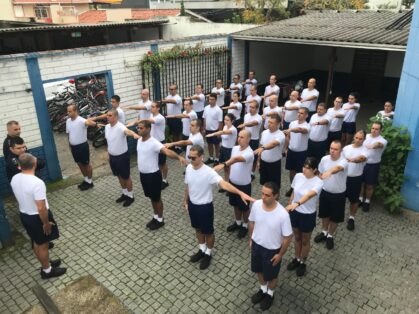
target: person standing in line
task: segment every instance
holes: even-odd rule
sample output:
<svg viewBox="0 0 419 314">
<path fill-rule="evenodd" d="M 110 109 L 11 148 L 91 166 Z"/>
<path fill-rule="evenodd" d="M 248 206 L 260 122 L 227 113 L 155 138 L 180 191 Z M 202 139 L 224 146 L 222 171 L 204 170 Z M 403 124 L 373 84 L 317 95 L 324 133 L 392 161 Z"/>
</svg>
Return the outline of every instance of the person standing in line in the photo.
<svg viewBox="0 0 419 314">
<path fill-rule="evenodd" d="M 295 257 L 287 266 L 287 270 L 291 271 L 295 270 L 298 277 L 302 277 L 306 272 L 306 261 L 308 257 L 310 249 L 310 244 L 312 232 L 316 225 L 316 205 L 323 186 L 323 181 L 316 175 L 318 162 L 314 157 L 308 157 L 304 163 L 303 172 L 296 175 L 292 183 L 293 192 L 289 200 L 286 208 L 289 212 L 295 241 Z"/>
<path fill-rule="evenodd" d="M 20 137 L 21 131 L 21 127 L 18 121 L 12 120 L 7 122 L 6 126 L 7 130 L 7 135 L 3 143 L 3 154 L 5 161 L 9 157 L 10 151 L 10 140 L 15 137 Z"/>
<path fill-rule="evenodd" d="M 233 114 L 229 113 L 224 117 L 224 126 L 222 131 L 220 131 L 206 135 L 207 138 L 217 136 L 221 136 L 221 141 L 220 156 L 219 163 L 223 163 L 230 159 L 231 157 L 232 148 L 234 147 L 237 139 L 237 129 L 234 127 L 233 122 L 235 118 Z M 229 182 L 229 167 L 224 167 L 224 180 Z M 219 188 L 219 192 L 222 193 L 227 192 L 224 190 Z"/>
<path fill-rule="evenodd" d="M 314 239 L 314 243 L 326 242 L 326 248 L 330 250 L 334 248 L 334 238 L 338 224 L 344 222 L 345 210 L 347 171 L 348 164 L 346 160 L 342 155 L 342 145 L 340 141 L 336 140 L 331 143 L 330 150 L 330 155 L 324 156 L 319 165 L 320 178 L 323 180 L 323 188 L 320 195 L 319 202 L 319 212 L 318 217 L 321 218 L 322 224 L 322 230 Z"/>
<path fill-rule="evenodd" d="M 277 114 L 281 117 L 282 117 L 283 109 L 283 107 L 279 107 L 278 104 L 278 97 L 274 95 L 270 97 L 269 102 L 269 106 L 263 108 L 263 113 L 262 118 L 264 121 L 264 128 L 265 130 L 269 128 L 268 127 L 269 118 L 274 115 Z"/>
<path fill-rule="evenodd" d="M 350 203 L 350 213 L 349 218 L 347 222 L 347 229 L 351 231 L 355 230 L 355 217 L 359 204 L 358 198 L 360 194 L 361 190 L 363 176 L 363 172 L 367 159 L 367 149 L 363 145 L 364 140 L 366 135 L 364 131 L 360 130 L 355 134 L 353 143 L 350 145 L 344 147 L 342 152 L 343 156 L 347 160 L 348 164 L 348 169 L 346 187 L 346 196 Z"/>
<path fill-rule="evenodd" d="M 317 107 L 317 113 L 312 116 L 310 120 L 310 129 L 308 145 L 308 157 L 314 157 L 319 161 L 325 155 L 327 150 L 328 150 L 327 141 L 329 129 L 329 125 L 331 120 L 330 116 L 326 115 L 327 109 L 325 103 L 319 103 Z"/>
<path fill-rule="evenodd" d="M 377 117 L 380 117 L 386 120 L 388 120 L 392 121 L 394 116 L 393 106 L 391 102 L 390 101 L 386 101 L 384 105 L 384 110 L 382 110 L 377 113 Z"/>
<path fill-rule="evenodd" d="M 348 95 L 348 102 L 343 105 L 342 108 L 345 112 L 345 117 L 343 118 L 342 131 L 342 138 L 341 140 L 343 145 L 348 145 L 352 143 L 353 137 L 356 131 L 356 118 L 360 108 L 360 104 L 357 103 L 358 97 L 358 93 L 353 92 Z"/>
<path fill-rule="evenodd" d="M 265 87 L 265 91 L 263 97 L 262 97 L 264 100 L 264 107 L 269 106 L 269 99 L 270 97 L 275 95 L 275 96 L 279 97 L 280 91 L 280 89 L 278 85 L 276 85 L 277 80 L 277 76 L 275 75 L 271 75 L 269 79 L 269 83 L 271 83 Z"/>
<path fill-rule="evenodd" d="M 201 84 L 197 84 L 195 88 L 195 94 L 192 96 L 188 98 L 192 100 L 193 106 L 193 110 L 197 113 L 198 119 L 199 121 L 200 119 L 201 128 L 203 124 L 203 116 L 205 105 L 205 96 L 203 93 L 203 85 Z M 203 133 L 203 129 L 202 128 L 201 133 Z"/>
<path fill-rule="evenodd" d="M 204 127 L 205 133 L 206 135 L 220 131 L 223 127 L 223 113 L 221 108 L 216 105 L 216 94 L 211 93 L 208 98 L 209 105 L 205 107 L 203 115 Z M 219 163 L 220 147 L 220 139 L 217 135 L 213 137 L 206 137 L 208 146 L 209 157 L 205 163 L 206 164 L 212 164 L 216 165 Z"/>
<path fill-rule="evenodd" d="M 315 88 L 316 84 L 316 79 L 311 77 L 308 81 L 307 88 L 302 91 L 301 96 L 301 107 L 305 107 L 309 110 L 309 114 L 307 118 L 307 122 L 309 122 L 311 118 L 312 115 L 316 113 L 316 109 L 317 103 L 319 96 L 319 91 Z"/>
<path fill-rule="evenodd" d="M 240 82 L 240 76 L 241 75 L 237 74 L 233 76 L 233 82 L 230 84 L 229 89 L 230 93 L 233 94 L 236 92 L 237 92 L 239 96 L 239 100 L 241 99 L 242 95 L 243 86 Z"/>
<path fill-rule="evenodd" d="M 248 242 L 251 249 L 251 271 L 257 274 L 258 281 L 260 285 L 258 292 L 251 297 L 251 301 L 254 305 L 260 303 L 260 307 L 262 311 L 267 310 L 271 307 L 274 299 L 274 292 L 278 282 L 278 276 L 283 258 L 292 240 L 292 229 L 289 215 L 282 205 L 277 202 L 279 195 L 279 188 L 275 183 L 267 182 L 262 186 L 262 199 L 254 202 L 249 219 L 249 233 L 251 240 Z"/>
<path fill-rule="evenodd" d="M 249 145 L 251 135 L 249 131 L 245 130 L 241 130 L 238 136 L 238 145 L 233 147 L 230 159 L 214 167 L 217 172 L 226 167 L 230 167 L 230 183 L 235 187 L 246 194 L 251 196 L 251 173 L 254 157 L 253 151 Z M 248 219 L 250 211 L 248 204 L 244 203 L 234 194 L 229 194 L 229 204 L 234 207 L 235 221 L 231 225 L 227 227 L 227 232 L 233 232 L 238 231 L 238 238 L 241 239 L 247 235 L 248 229 Z"/>
<path fill-rule="evenodd" d="M 107 119 L 109 123 L 105 127 L 105 137 L 107 141 L 109 158 L 109 162 L 113 175 L 117 176 L 122 189 L 122 195 L 115 201 L 118 203 L 123 203 L 124 207 L 130 206 L 134 201 L 133 187 L 130 175 L 130 156 L 126 137 L 131 135 L 135 140 L 139 138 L 138 134 L 130 130 L 118 120 L 118 112 L 116 109 L 112 109 L 107 112 Z"/>
<path fill-rule="evenodd" d="M 195 119 L 197 119 L 197 115 L 195 111 L 192 108 L 192 104 L 191 100 L 187 99 L 185 99 L 183 103 L 184 107 L 184 110 L 182 114 L 176 115 L 167 115 L 165 119 L 180 118 L 182 122 L 182 140 L 186 140 L 189 138 L 190 132 L 190 122 Z"/>
<path fill-rule="evenodd" d="M 249 95 L 246 97 L 246 101 L 244 101 L 245 107 L 245 113 L 248 113 L 249 111 L 249 106 L 251 101 L 255 100 L 260 108 L 262 99 L 257 93 L 257 87 L 255 86 L 251 86 Z M 273 97 L 272 95 L 271 99 Z"/>
<path fill-rule="evenodd" d="M 97 123 L 90 119 L 86 119 L 79 116 L 76 104 L 72 104 L 67 107 L 68 118 L 66 122 L 66 132 L 68 135 L 70 149 L 74 160 L 77 164 L 84 178 L 83 182 L 77 186 L 82 191 L 88 190 L 94 186 L 92 179 L 92 167 L 90 161 L 89 145 L 87 141 L 87 127 L 97 127 Z"/>
<path fill-rule="evenodd" d="M 367 149 L 368 159 L 363 171 L 363 184 L 361 192 L 359 199 L 362 206 L 362 209 L 364 212 L 368 212 L 370 207 L 370 202 L 374 192 L 374 188 L 378 183 L 379 172 L 382 155 L 386 147 L 388 142 L 385 138 L 381 136 L 381 132 L 384 125 L 380 122 L 374 122 L 371 127 L 371 133 L 367 135 L 365 140 L 363 146 Z"/>
<path fill-rule="evenodd" d="M 290 94 L 290 98 L 285 104 L 283 110 L 284 114 L 283 121 L 283 129 L 285 130 L 289 128 L 290 123 L 296 120 L 297 120 L 297 115 L 298 111 L 302 106 L 302 105 L 299 100 L 298 102 L 299 93 L 296 91 L 292 91 Z"/>
<path fill-rule="evenodd" d="M 236 128 L 241 124 L 243 120 L 241 118 L 242 107 L 242 103 L 240 101 L 240 97 L 238 92 L 234 92 L 232 97 L 232 101 L 229 106 L 226 106 L 221 109 L 226 110 L 228 110 L 228 113 L 232 113 L 235 117 L 235 121 L 233 123 Z"/>
<path fill-rule="evenodd" d="M 190 257 L 190 261 L 193 263 L 200 261 L 200 269 L 203 270 L 209 267 L 212 257 L 212 251 L 214 247 L 215 240 L 213 223 L 214 219 L 214 209 L 213 202 L 212 185 L 217 184 L 219 188 L 227 191 L 232 194 L 237 194 L 240 198 L 242 202 L 250 202 L 255 201 L 250 196 L 244 193 L 225 181 L 211 168 L 203 163 L 204 151 L 200 145 L 193 145 L 189 150 L 187 156 L 190 162 L 185 171 L 185 188 L 184 205 L 189 214 L 191 222 L 191 226 L 195 229 L 199 247 L 198 252 Z"/>
<path fill-rule="evenodd" d="M 216 81 L 216 85 L 211 91 L 211 93 L 213 93 L 217 95 L 217 107 L 218 105 L 221 109 L 224 106 L 225 102 L 225 91 L 223 87 L 223 82 L 221 79 L 217 79 Z"/>
<path fill-rule="evenodd" d="M 120 103 L 120 97 L 117 95 L 113 95 L 111 98 L 111 103 L 112 109 L 116 110 L 118 114 L 118 121 L 125 125 L 126 123 L 125 113 L 124 112 L 122 108 L 121 110 Z M 99 120 L 102 120 L 107 119 L 107 113 L 97 116 L 91 118 L 91 120 L 95 122 Z"/>
<path fill-rule="evenodd" d="M 257 81 L 255 78 L 255 71 L 249 71 L 248 75 L 248 79 L 247 79 L 243 82 L 245 90 L 245 97 L 249 96 L 251 93 L 251 88 L 253 87 L 257 88 Z"/>
<path fill-rule="evenodd" d="M 169 95 L 164 99 L 159 102 L 162 104 L 166 104 L 167 108 L 167 115 L 178 115 L 182 113 L 182 98 L 178 94 L 177 90 L 178 88 L 176 84 L 169 85 Z M 170 133 L 172 136 L 172 141 L 175 142 L 180 140 L 182 131 L 182 123 L 180 118 L 173 118 L 169 120 L 168 119 L 167 123 Z M 180 148 L 174 147 L 177 152 L 181 152 Z"/>
<path fill-rule="evenodd" d="M 297 120 L 291 122 L 288 129 L 283 131 L 287 138 L 285 146 L 286 156 L 286 163 L 285 168 L 289 170 L 290 182 L 292 183 L 296 173 L 302 172 L 302 168 L 307 157 L 308 139 L 309 138 L 310 126 L 306 121 L 308 114 L 308 108 L 303 107 L 298 110 Z M 290 197 L 292 193 L 292 188 L 286 193 L 286 197 Z"/>
<path fill-rule="evenodd" d="M 334 107 L 328 109 L 327 111 L 327 115 L 331 118 L 329 130 L 328 135 L 328 147 L 330 147 L 330 143 L 335 140 L 340 140 L 342 137 L 342 129 L 343 119 L 345 116 L 345 112 L 342 108 L 342 97 L 336 97 L 334 101 Z"/>
<path fill-rule="evenodd" d="M 141 92 L 140 100 L 137 105 L 123 107 L 124 110 L 139 110 L 138 119 L 142 120 L 145 119 L 149 119 L 151 116 L 151 106 L 152 102 L 149 98 L 149 94 L 150 94 L 148 89 L 143 89 Z"/>
<path fill-rule="evenodd" d="M 151 125 L 150 121 L 145 120 L 139 122 L 138 129 L 140 137 L 137 143 L 137 162 L 141 184 L 146 197 L 150 198 L 154 214 L 152 219 L 147 223 L 146 227 L 153 231 L 164 226 L 165 222 L 163 216 L 163 203 L 161 197 L 161 187 L 162 177 L 158 165 L 159 154 L 163 154 L 173 159 L 178 159 L 180 163 L 186 165 L 187 163 L 183 157 L 168 149 L 159 141 L 151 136 Z"/>
<path fill-rule="evenodd" d="M 260 176 L 260 184 L 262 185 L 268 182 L 273 182 L 278 185 L 280 190 L 281 184 L 281 165 L 282 153 L 285 143 L 285 134 L 278 128 L 281 122 L 279 114 L 271 114 L 269 121 L 269 125 L 268 129 L 262 132 L 260 143 L 262 145 L 254 151 L 254 155 L 258 155 L 258 160 Z"/>
<path fill-rule="evenodd" d="M 60 259 L 49 261 L 49 242 L 59 238 L 59 232 L 57 224 L 49 207 L 46 195 L 46 187 L 44 182 L 35 176 L 35 170 L 37 166 L 37 159 L 29 153 L 24 153 L 19 156 L 19 162 L 21 169 L 21 173 L 16 174 L 12 179 L 11 186 L 19 206 L 21 222 L 32 242 L 32 247 L 35 254 L 42 267 L 40 274 L 42 279 L 47 279 L 64 275 L 68 269 L 60 267 L 61 263 Z"/>
</svg>

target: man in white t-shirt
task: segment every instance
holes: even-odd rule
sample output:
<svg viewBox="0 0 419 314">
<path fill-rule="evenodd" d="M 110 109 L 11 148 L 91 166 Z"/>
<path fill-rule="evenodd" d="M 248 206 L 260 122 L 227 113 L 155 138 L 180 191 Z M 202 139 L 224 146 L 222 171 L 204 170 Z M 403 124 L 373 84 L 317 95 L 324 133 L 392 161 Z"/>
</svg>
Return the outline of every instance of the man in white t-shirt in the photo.
<svg viewBox="0 0 419 314">
<path fill-rule="evenodd" d="M 278 114 L 281 118 L 282 121 L 283 109 L 283 107 L 279 107 L 278 104 L 278 97 L 274 95 L 270 97 L 269 102 L 269 106 L 263 108 L 263 113 L 262 118 L 264 121 L 264 129 L 268 129 L 268 124 L 269 118 L 273 115 Z"/>
<path fill-rule="evenodd" d="M 283 110 L 284 114 L 283 119 L 283 129 L 285 130 L 289 128 L 289 124 L 293 121 L 297 120 L 297 115 L 298 111 L 302 106 L 302 105 L 298 99 L 299 95 L 300 94 L 296 91 L 292 91 L 290 94 L 290 98 L 285 104 Z"/>
<path fill-rule="evenodd" d="M 197 119 L 197 115 L 193 109 L 192 108 L 192 101 L 189 99 L 185 99 L 183 103 L 184 107 L 184 110 L 182 114 L 174 115 L 168 115 L 167 114 L 166 119 L 179 118 L 182 120 L 182 140 L 185 140 L 189 138 L 190 132 L 190 121 L 196 119 Z"/>
<path fill-rule="evenodd" d="M 346 160 L 342 155 L 342 145 L 340 141 L 336 140 L 331 143 L 329 153 L 331 154 L 322 158 L 318 168 L 320 173 L 320 177 L 324 182 L 323 188 L 319 198 L 319 210 L 318 217 L 321 218 L 322 224 L 322 231 L 314 238 L 314 242 L 319 243 L 325 241 L 326 243 L 326 248 L 330 250 L 334 248 L 334 238 L 338 224 L 344 221 L 344 217 L 346 196 L 346 190 L 347 172 L 348 164 Z"/>
<path fill-rule="evenodd" d="M 201 123 L 201 127 L 203 124 L 203 114 L 205 106 L 205 96 L 203 93 L 203 85 L 201 84 L 197 84 L 195 88 L 195 94 L 189 98 L 192 100 L 193 106 L 193 110 L 197 113 L 198 119 Z M 202 128 L 201 133 L 203 133 L 203 129 Z"/>
<path fill-rule="evenodd" d="M 211 168 L 203 163 L 203 159 L 204 149 L 198 145 L 193 145 L 188 152 L 187 156 L 191 164 L 187 166 L 185 173 L 185 190 L 184 205 L 189 214 L 191 222 L 191 226 L 195 229 L 199 247 L 198 252 L 190 257 L 190 261 L 193 263 L 200 261 L 200 270 L 208 268 L 212 258 L 212 250 L 215 242 L 213 220 L 214 222 L 214 213 L 212 185 L 216 184 L 221 188 L 233 194 L 238 194 L 242 202 L 255 201 L 250 196 L 240 191 L 229 183 L 225 181 Z"/>
<path fill-rule="evenodd" d="M 233 76 L 233 82 L 230 84 L 229 89 L 229 90 L 232 95 L 235 91 L 236 92 L 239 94 L 239 100 L 241 99 L 242 95 L 243 86 L 240 82 L 240 76 L 241 75 L 237 74 Z"/>
<path fill-rule="evenodd" d="M 316 79 L 311 77 L 308 81 L 307 88 L 302 91 L 301 96 L 301 106 L 304 107 L 308 108 L 309 112 L 308 119 L 307 117 L 307 122 L 310 120 L 312 115 L 316 113 L 316 107 L 319 96 L 319 91 L 315 88 L 316 84 Z"/>
<path fill-rule="evenodd" d="M 139 138 L 138 134 L 130 130 L 118 120 L 118 112 L 116 109 L 112 109 L 107 112 L 107 119 L 109 123 L 105 127 L 105 137 L 107 141 L 109 158 L 109 162 L 113 175 L 117 176 L 122 189 L 122 195 L 115 201 L 118 203 L 123 203 L 124 207 L 130 206 L 134 201 L 132 181 L 130 175 L 130 156 L 126 137 L 131 135 L 135 140 Z"/>
<path fill-rule="evenodd" d="M 255 78 L 255 71 L 249 71 L 248 78 L 243 83 L 245 90 L 245 95 L 246 97 L 250 95 L 251 91 L 251 87 L 257 87 L 257 81 Z"/>
<path fill-rule="evenodd" d="M 138 126 L 138 130 L 140 137 L 137 142 L 137 165 L 139 170 L 140 180 L 146 197 L 150 198 L 154 214 L 152 219 L 147 223 L 146 227 L 153 231 L 164 226 L 163 209 L 163 203 L 161 199 L 161 188 L 162 176 L 158 164 L 159 154 L 163 154 L 173 159 L 178 159 L 182 164 L 186 165 L 187 163 L 183 157 L 168 149 L 159 141 L 151 136 L 151 125 L 150 121 L 144 120 L 139 122 Z"/>
<path fill-rule="evenodd" d="M 257 155 L 260 175 L 260 184 L 262 185 L 268 182 L 273 182 L 277 184 L 280 189 L 281 183 L 281 165 L 282 153 L 285 143 L 285 135 L 279 128 L 281 120 L 280 116 L 277 114 L 271 114 L 268 123 L 268 129 L 262 132 L 260 143 L 261 145 L 258 149 L 254 150 L 255 155 Z"/>
<path fill-rule="evenodd" d="M 205 134 L 208 135 L 222 130 L 223 126 L 223 113 L 221 108 L 216 105 L 216 94 L 211 93 L 208 98 L 209 105 L 205 107 L 203 115 L 204 125 Z M 219 136 L 206 137 L 208 146 L 209 157 L 205 164 L 209 164 L 214 163 L 215 165 L 219 163 L 220 145 L 220 141 L 221 141 Z"/>
<path fill-rule="evenodd" d="M 356 132 L 356 118 L 360 108 L 360 104 L 357 102 L 359 97 L 357 92 L 351 92 L 348 97 L 348 102 L 343 105 L 342 108 L 345 112 L 345 116 L 343 120 L 342 129 L 342 137 L 341 142 L 342 140 L 343 145 L 348 145 L 352 143 L 353 137 Z"/>
<path fill-rule="evenodd" d="M 327 107 L 325 103 L 319 103 L 317 107 L 317 113 L 313 115 L 310 120 L 310 129 L 308 145 L 308 149 L 307 153 L 308 157 L 314 157 L 318 162 L 325 155 L 328 148 L 328 137 L 329 125 L 331 118 L 326 114 L 327 110 Z"/>
<path fill-rule="evenodd" d="M 126 121 L 125 114 L 123 110 L 119 105 L 120 105 L 120 97 L 117 95 L 113 95 L 111 98 L 111 103 L 112 109 L 116 110 L 118 114 L 118 121 L 125 125 Z M 95 121 L 107 119 L 107 115 L 106 113 L 92 118 L 91 119 L 91 120 L 97 122 Z"/>
<path fill-rule="evenodd" d="M 162 103 L 166 104 L 167 108 L 166 113 L 168 115 L 177 115 L 182 113 L 182 98 L 178 95 L 177 90 L 177 84 L 173 84 L 169 86 L 169 94 L 166 98 L 161 100 L 161 104 Z M 173 141 L 179 141 L 181 137 L 182 129 L 182 123 L 180 118 L 174 118 L 167 121 L 167 125 L 169 128 L 170 134 L 172 135 Z"/>
<path fill-rule="evenodd" d="M 289 215 L 282 205 L 277 202 L 279 195 L 279 188 L 275 183 L 267 182 L 262 186 L 262 199 L 253 203 L 249 219 L 249 234 L 251 238 L 249 245 L 251 248 L 251 271 L 256 273 L 260 286 L 260 290 L 250 298 L 253 304 L 260 303 L 260 307 L 262 311 L 268 310 L 272 305 L 274 297 L 274 291 L 277 285 L 280 268 L 282 260 L 291 242 L 293 234 Z"/>
<path fill-rule="evenodd" d="M 249 145 L 251 135 L 248 130 L 241 130 L 238 136 L 238 145 L 233 147 L 230 159 L 214 167 L 217 172 L 226 167 L 230 167 L 230 174 L 229 179 L 231 184 L 238 189 L 248 195 L 251 195 L 251 172 L 254 159 L 253 151 Z M 238 239 L 244 238 L 247 234 L 248 229 L 249 205 L 246 203 L 242 202 L 240 198 L 233 194 L 229 194 L 229 204 L 234 207 L 235 221 L 231 225 L 227 227 L 227 232 L 233 232 L 238 231 Z"/>
<path fill-rule="evenodd" d="M 275 75 L 271 75 L 269 79 L 269 83 L 271 83 L 265 87 L 265 91 L 263 97 L 262 97 L 264 100 L 264 105 L 267 106 L 269 105 L 269 100 L 270 96 L 275 96 L 279 97 L 280 90 L 279 86 L 276 85 L 277 80 L 277 76 Z"/>
<path fill-rule="evenodd" d="M 26 231 L 32 242 L 32 247 L 35 254 L 42 267 L 40 274 L 42 279 L 47 279 L 60 276 L 66 273 L 67 268 L 60 268 L 61 261 L 60 259 L 52 261 L 49 260 L 49 242 L 59 238 L 59 232 L 57 224 L 49 207 L 46 195 L 46 187 L 44 182 L 35 176 L 35 170 L 37 166 L 37 158 L 28 153 L 24 153 L 19 156 L 19 161 L 21 172 L 15 175 L 11 181 L 11 186 L 19 207 L 21 221 Z"/>
<path fill-rule="evenodd" d="M 249 111 L 249 106 L 251 101 L 255 100 L 260 108 L 262 99 L 257 93 L 257 87 L 255 86 L 251 86 L 250 89 L 250 94 L 246 97 L 246 101 L 244 101 L 245 107 L 245 113 L 248 113 Z M 274 97 L 273 95 L 271 98 Z"/>
<path fill-rule="evenodd" d="M 382 110 L 377 113 L 377 117 L 379 117 L 385 120 L 387 120 L 392 121 L 394 116 L 393 105 L 390 101 L 386 101 L 384 105 L 384 110 Z"/>
<path fill-rule="evenodd" d="M 228 113 L 232 113 L 234 115 L 235 119 L 233 123 L 233 125 L 237 128 L 242 122 L 243 121 L 241 117 L 242 109 L 243 107 L 241 102 L 240 101 L 240 96 L 238 92 L 233 92 L 232 97 L 232 101 L 229 106 L 226 106 L 221 109 L 226 110 L 228 110 Z"/>
<path fill-rule="evenodd" d="M 342 129 L 343 119 L 345 115 L 345 111 L 342 109 L 342 105 L 343 99 L 339 96 L 335 98 L 333 107 L 328 109 L 327 111 L 327 115 L 331 118 L 329 129 L 328 138 L 328 146 L 330 146 L 330 143 L 334 140 L 341 140 L 342 134 Z"/>
<path fill-rule="evenodd" d="M 146 119 L 150 118 L 151 114 L 151 101 L 149 98 L 149 90 L 144 88 L 141 92 L 140 101 L 139 99 L 138 105 L 123 107 L 124 110 L 138 110 L 140 111 L 138 117 L 141 121 L 141 119 Z"/>
<path fill-rule="evenodd" d="M 378 183 L 379 172 L 382 155 L 388 143 L 386 139 L 381 136 L 381 132 L 384 125 L 380 122 L 374 122 L 371 127 L 371 133 L 367 135 L 363 145 L 367 150 L 368 158 L 367 162 L 364 168 L 363 175 L 363 184 L 360 196 L 360 201 L 364 212 L 369 212 L 370 202 L 374 192 L 374 188 Z"/>
<path fill-rule="evenodd" d="M 92 174 L 92 167 L 90 161 L 89 146 L 87 140 L 87 126 L 97 127 L 97 123 L 89 119 L 85 119 L 79 116 L 77 106 L 72 104 L 67 107 L 67 113 L 69 117 L 66 122 L 66 132 L 68 135 L 70 149 L 74 160 L 77 164 L 84 178 L 83 182 L 77 186 L 82 192 L 93 187 Z"/>
<path fill-rule="evenodd" d="M 225 98 L 225 91 L 223 87 L 223 82 L 221 79 L 217 79 L 216 81 L 216 85 L 212 90 L 211 92 L 216 94 L 217 96 L 217 106 L 221 107 L 220 108 L 224 106 Z"/>
</svg>

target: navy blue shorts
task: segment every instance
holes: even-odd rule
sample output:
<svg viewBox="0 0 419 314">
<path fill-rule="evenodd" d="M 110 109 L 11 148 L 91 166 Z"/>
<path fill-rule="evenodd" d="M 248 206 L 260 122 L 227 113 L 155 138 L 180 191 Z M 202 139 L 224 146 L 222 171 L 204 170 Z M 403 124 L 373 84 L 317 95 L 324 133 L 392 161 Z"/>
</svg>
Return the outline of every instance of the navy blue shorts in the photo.
<svg viewBox="0 0 419 314">
<path fill-rule="evenodd" d="M 201 121 L 203 120 L 203 115 L 204 111 L 199 111 L 201 112 L 196 112 L 197 116 L 197 119 Z"/>
<path fill-rule="evenodd" d="M 305 161 L 307 157 L 307 151 L 297 152 L 295 152 L 290 149 L 288 149 L 286 161 L 286 165 L 285 166 L 287 170 L 293 170 L 297 172 L 297 173 L 302 172 L 302 169 Z"/>
<path fill-rule="evenodd" d="M 266 183 L 267 182 L 275 182 L 280 188 L 281 184 L 281 160 L 276 161 L 271 163 L 261 160 L 260 163 L 260 170 L 259 168 L 260 176 L 260 184 L 262 185 Z"/>
<path fill-rule="evenodd" d="M 220 137 L 218 136 L 213 136 L 215 137 L 210 137 L 206 138 L 208 144 L 212 144 L 216 145 L 220 143 L 221 141 Z M 214 133 L 218 131 L 219 130 L 206 130 L 205 133 L 206 135 Z"/>
<path fill-rule="evenodd" d="M 277 278 L 280 270 L 282 259 L 280 261 L 276 266 L 273 266 L 271 260 L 280 250 L 280 248 L 273 250 L 267 249 L 252 240 L 251 257 L 251 271 L 255 273 L 262 273 L 265 281 L 270 281 Z"/>
<path fill-rule="evenodd" d="M 214 210 L 213 203 L 198 205 L 193 204 L 189 199 L 188 204 L 188 210 L 191 222 L 191 226 L 199 231 L 203 234 L 209 235 L 214 233 L 213 220 L 214 222 Z"/>
<path fill-rule="evenodd" d="M 167 124 L 169 128 L 171 134 L 176 135 L 180 135 L 182 132 L 182 128 L 183 128 L 181 119 L 179 118 L 170 118 L 172 119 L 167 119 Z"/>
<path fill-rule="evenodd" d="M 239 210 L 244 212 L 249 210 L 249 204 L 244 203 L 240 196 L 236 194 L 232 193 L 229 193 L 229 203 L 231 206 L 238 207 Z M 245 185 L 237 185 L 233 183 L 230 181 L 231 184 L 238 189 L 243 192 L 250 196 L 251 194 L 251 184 Z"/>
<path fill-rule="evenodd" d="M 319 199 L 319 209 L 318 218 L 330 218 L 331 221 L 335 223 L 339 223 L 344 221 L 345 204 L 346 198 L 346 192 L 340 193 L 330 193 L 322 189 Z"/>
<path fill-rule="evenodd" d="M 307 156 L 316 158 L 316 159 L 319 163 L 321 159 L 324 155 L 325 156 L 327 149 L 327 144 L 328 144 L 327 140 L 322 141 L 318 142 L 313 141 L 309 139 L 308 142 Z"/>
<path fill-rule="evenodd" d="M 332 141 L 337 140 L 339 140 L 340 141 L 342 137 L 342 131 L 337 131 L 333 132 L 328 132 L 328 137 L 327 142 L 328 140 L 328 147 L 326 148 L 329 148 Z"/>
<path fill-rule="evenodd" d="M 156 171 L 158 172 L 150 173 L 141 173 L 140 171 L 140 181 L 142 185 L 144 193 L 145 196 L 151 199 L 152 202 L 157 202 L 161 200 L 161 192 L 162 176 L 160 170 Z"/>
<path fill-rule="evenodd" d="M 128 151 L 118 156 L 109 155 L 109 161 L 112 172 L 114 176 L 116 176 L 120 177 L 124 179 L 128 179 L 130 176 L 130 155 Z"/>
<path fill-rule="evenodd" d="M 283 124 L 283 130 L 287 130 L 288 129 L 291 122 L 286 122 L 284 119 Z"/>
<path fill-rule="evenodd" d="M 352 177 L 347 176 L 346 189 L 346 196 L 351 204 L 353 203 L 357 203 L 358 202 L 361 190 L 363 176 L 361 175 L 362 176 Z"/>
<path fill-rule="evenodd" d="M 253 151 L 259 148 L 259 140 L 250 140 L 249 145 Z M 255 158 L 253 159 L 257 161 L 257 158 Z"/>
<path fill-rule="evenodd" d="M 89 146 L 87 142 L 76 145 L 70 145 L 71 151 L 73 158 L 76 163 L 80 163 L 86 165 L 88 165 L 90 162 Z"/>
<path fill-rule="evenodd" d="M 294 210 L 289 213 L 292 227 L 299 230 L 304 233 L 311 233 L 314 229 L 316 225 L 316 212 L 309 214 L 301 213 L 296 210 Z"/>
<path fill-rule="evenodd" d="M 48 220 L 56 225 L 51 226 L 51 234 L 47 236 L 44 233 L 43 229 L 43 225 L 39 215 L 28 215 L 20 212 L 20 218 L 23 225 L 28 235 L 32 241 L 39 245 L 55 240 L 59 238 L 59 232 L 57 224 L 54 219 L 52 212 L 48 210 Z"/>
<path fill-rule="evenodd" d="M 342 127 L 342 133 L 351 134 L 351 135 L 356 133 L 356 122 L 343 122 Z"/>
<path fill-rule="evenodd" d="M 367 185 L 376 185 L 378 184 L 378 180 L 380 167 L 380 163 L 370 164 L 367 163 L 364 168 L 363 173 L 363 183 L 365 183 Z"/>
<path fill-rule="evenodd" d="M 167 158 L 165 154 L 159 153 L 158 158 L 158 165 L 161 166 L 165 164 L 166 162 L 166 158 Z M 167 142 L 165 141 L 160 142 L 164 145 Z"/>
<path fill-rule="evenodd" d="M 228 148 L 221 146 L 220 150 L 220 154 L 219 159 L 220 163 L 228 161 L 231 158 L 232 148 Z"/>
</svg>

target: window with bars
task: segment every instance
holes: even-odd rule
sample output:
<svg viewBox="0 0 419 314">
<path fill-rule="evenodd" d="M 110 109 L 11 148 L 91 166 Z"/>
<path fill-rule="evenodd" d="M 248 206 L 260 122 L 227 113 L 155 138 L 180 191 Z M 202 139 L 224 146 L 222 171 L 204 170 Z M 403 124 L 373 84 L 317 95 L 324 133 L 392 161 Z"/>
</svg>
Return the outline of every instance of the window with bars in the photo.
<svg viewBox="0 0 419 314">
<path fill-rule="evenodd" d="M 36 18 L 41 19 L 49 18 L 50 16 L 49 11 L 49 7 L 47 6 L 35 6 L 35 8 L 34 9 Z"/>
</svg>

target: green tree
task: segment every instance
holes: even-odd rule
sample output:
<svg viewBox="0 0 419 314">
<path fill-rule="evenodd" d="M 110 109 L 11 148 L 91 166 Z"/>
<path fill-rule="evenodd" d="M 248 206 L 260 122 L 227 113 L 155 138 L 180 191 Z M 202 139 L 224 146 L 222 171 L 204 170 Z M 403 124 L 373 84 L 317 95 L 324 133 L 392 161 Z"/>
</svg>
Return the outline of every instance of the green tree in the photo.
<svg viewBox="0 0 419 314">
<path fill-rule="evenodd" d="M 336 10 L 353 9 L 363 9 L 365 5 L 366 1 L 364 0 L 305 0 L 304 3 L 304 8 L 307 9 L 317 9 L 315 10 L 324 9 Z"/>
</svg>

